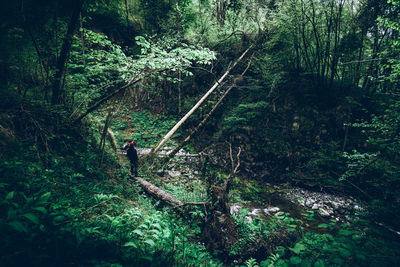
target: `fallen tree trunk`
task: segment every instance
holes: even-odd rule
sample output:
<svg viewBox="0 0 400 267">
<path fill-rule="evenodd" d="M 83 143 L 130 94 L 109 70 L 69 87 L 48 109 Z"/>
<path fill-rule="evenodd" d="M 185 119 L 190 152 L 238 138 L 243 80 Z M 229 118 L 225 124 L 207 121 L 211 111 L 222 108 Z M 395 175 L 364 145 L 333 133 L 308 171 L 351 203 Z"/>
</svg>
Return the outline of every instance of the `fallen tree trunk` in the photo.
<svg viewBox="0 0 400 267">
<path fill-rule="evenodd" d="M 236 86 L 237 81 L 241 79 L 245 74 L 250 66 L 252 57 L 253 57 L 254 53 L 253 54 L 250 58 L 249 62 L 246 67 L 244 71 L 237 77 L 236 77 L 231 85 L 220 98 L 210 111 L 203 119 L 190 133 L 176 148 L 164 157 L 162 164 L 164 164 L 174 157 L 176 153 L 178 153 L 180 149 L 182 149 L 198 131 L 208 120 L 220 104 L 234 87 Z"/>
<path fill-rule="evenodd" d="M 176 206 L 184 205 L 185 203 L 174 196 L 168 193 L 156 186 L 150 183 L 139 177 L 134 177 L 140 184 L 143 189 L 148 193 L 153 196 L 169 204 L 169 205 Z"/>
<path fill-rule="evenodd" d="M 227 70 L 220 78 L 207 92 L 192 108 L 162 139 L 154 149 L 153 147 L 151 154 L 155 154 L 171 137 L 180 127 L 194 112 L 205 100 L 223 81 L 228 75 L 230 72 L 243 58 L 253 46 L 252 44 L 250 47 L 245 50 L 242 54 Z"/>
</svg>

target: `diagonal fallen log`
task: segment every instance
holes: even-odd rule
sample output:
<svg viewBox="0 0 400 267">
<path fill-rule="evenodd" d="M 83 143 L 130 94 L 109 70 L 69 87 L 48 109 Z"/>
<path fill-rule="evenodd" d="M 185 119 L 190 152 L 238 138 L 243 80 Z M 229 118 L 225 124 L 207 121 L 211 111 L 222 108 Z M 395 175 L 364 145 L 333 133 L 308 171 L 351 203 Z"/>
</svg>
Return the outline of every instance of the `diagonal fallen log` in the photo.
<svg viewBox="0 0 400 267">
<path fill-rule="evenodd" d="M 207 92 L 192 108 L 189 112 L 187 112 L 185 116 L 181 118 L 181 119 L 163 138 L 157 145 L 157 146 L 153 148 L 150 154 L 155 155 L 158 150 L 168 141 L 171 137 L 181 126 L 196 110 L 207 98 L 223 81 L 229 74 L 232 69 L 234 69 L 237 64 L 243 59 L 250 49 L 252 49 L 253 45 L 250 45 L 234 63 L 227 70 L 220 78 Z"/>
<path fill-rule="evenodd" d="M 185 203 L 174 196 L 168 193 L 156 186 L 150 183 L 139 177 L 134 177 L 140 184 L 141 186 L 146 192 L 160 200 L 161 200 L 173 206 L 181 206 L 185 205 Z"/>
<path fill-rule="evenodd" d="M 203 125 L 205 125 L 208 120 L 209 119 L 220 104 L 229 93 L 236 85 L 236 84 L 245 74 L 249 68 L 254 54 L 254 52 L 251 56 L 249 61 L 244 71 L 237 77 L 236 77 L 231 85 L 220 98 L 217 102 L 209 112 L 203 119 L 190 133 L 176 148 L 166 155 L 162 161 L 162 164 L 164 164 L 174 157 L 176 153 L 178 153 L 183 147 L 183 146 L 187 144 Z"/>
</svg>

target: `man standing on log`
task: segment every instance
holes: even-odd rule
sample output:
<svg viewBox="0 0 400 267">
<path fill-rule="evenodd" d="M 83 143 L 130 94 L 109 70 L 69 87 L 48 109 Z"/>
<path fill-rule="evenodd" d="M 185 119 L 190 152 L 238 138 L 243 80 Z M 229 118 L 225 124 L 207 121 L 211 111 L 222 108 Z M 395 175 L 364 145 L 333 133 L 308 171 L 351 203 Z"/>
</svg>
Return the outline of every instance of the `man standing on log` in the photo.
<svg viewBox="0 0 400 267">
<path fill-rule="evenodd" d="M 135 148 L 135 143 L 133 142 L 131 142 L 129 147 L 127 151 L 127 155 L 129 159 L 131 164 L 131 169 L 130 169 L 132 176 L 134 173 L 135 177 L 138 176 L 138 158 L 137 151 Z"/>
</svg>

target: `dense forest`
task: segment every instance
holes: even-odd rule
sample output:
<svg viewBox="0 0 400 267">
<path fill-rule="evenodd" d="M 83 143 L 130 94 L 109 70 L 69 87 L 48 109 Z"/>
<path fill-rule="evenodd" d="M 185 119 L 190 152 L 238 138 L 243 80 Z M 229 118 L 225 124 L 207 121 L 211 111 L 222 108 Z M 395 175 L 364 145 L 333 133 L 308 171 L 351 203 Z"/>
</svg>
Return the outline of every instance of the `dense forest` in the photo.
<svg viewBox="0 0 400 267">
<path fill-rule="evenodd" d="M 32 0 L 1 1 L 0 46 L 0 210 L 0 266 L 381 266 L 400 266 L 400 0 Z"/>
</svg>

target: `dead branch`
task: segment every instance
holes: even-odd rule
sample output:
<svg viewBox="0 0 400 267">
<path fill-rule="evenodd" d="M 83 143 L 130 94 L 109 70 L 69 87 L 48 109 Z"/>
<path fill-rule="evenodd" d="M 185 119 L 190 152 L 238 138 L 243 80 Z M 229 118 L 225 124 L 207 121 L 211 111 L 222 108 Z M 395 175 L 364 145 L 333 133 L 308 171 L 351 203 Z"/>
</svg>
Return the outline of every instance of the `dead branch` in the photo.
<svg viewBox="0 0 400 267">
<path fill-rule="evenodd" d="M 92 112 L 98 108 L 103 104 L 112 98 L 119 93 L 126 89 L 135 85 L 141 81 L 148 76 L 155 73 L 156 72 L 160 72 L 166 70 L 166 68 L 161 68 L 159 69 L 155 69 L 141 75 L 141 76 L 130 79 L 127 83 L 116 90 L 112 93 L 103 97 L 94 104 L 88 108 L 86 112 L 77 118 L 74 122 L 75 123 L 79 122 L 85 117 Z"/>
<path fill-rule="evenodd" d="M 240 166 L 240 161 L 241 147 L 238 148 L 238 152 L 236 156 L 236 167 L 235 165 L 233 157 L 232 145 L 229 143 L 230 152 L 231 168 L 231 173 L 225 178 L 223 188 L 226 192 L 227 194 L 229 191 L 229 189 L 232 177 L 237 173 Z"/>
</svg>

